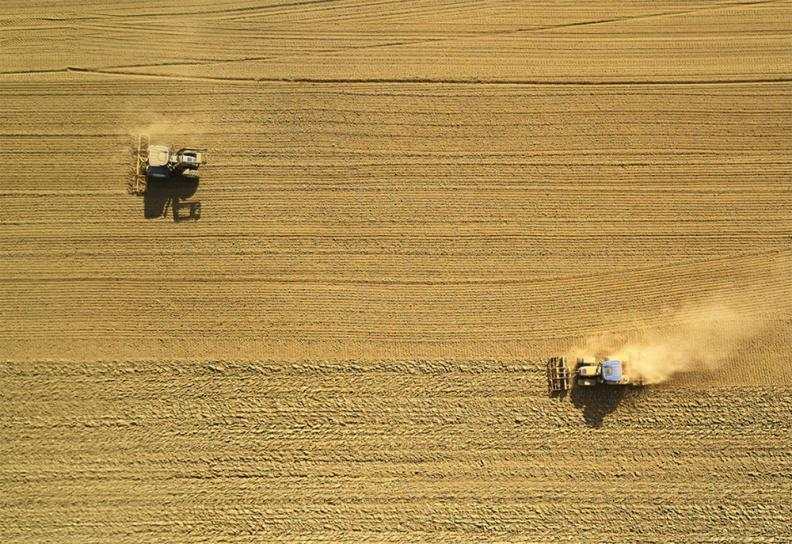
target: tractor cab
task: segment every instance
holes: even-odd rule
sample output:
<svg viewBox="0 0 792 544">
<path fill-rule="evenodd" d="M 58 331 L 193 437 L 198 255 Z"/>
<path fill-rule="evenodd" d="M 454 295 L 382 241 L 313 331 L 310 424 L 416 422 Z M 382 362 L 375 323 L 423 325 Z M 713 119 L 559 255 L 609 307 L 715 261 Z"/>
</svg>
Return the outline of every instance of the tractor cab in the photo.
<svg viewBox="0 0 792 544">
<path fill-rule="evenodd" d="M 197 170 L 203 161 L 203 154 L 200 150 L 183 148 L 176 151 L 171 157 L 170 162 L 170 166 L 174 174 L 196 179 L 198 175 Z"/>
<path fill-rule="evenodd" d="M 601 373 L 603 382 L 607 384 L 621 384 L 623 379 L 623 369 L 621 361 L 613 359 L 602 361 L 601 366 Z"/>
<path fill-rule="evenodd" d="M 148 161 L 146 171 L 146 176 L 160 179 L 169 178 L 172 174 L 169 166 L 170 156 L 170 150 L 167 146 L 161 145 L 148 145 Z"/>
<path fill-rule="evenodd" d="M 202 153 L 197 150 L 184 148 L 179 150 L 174 154 L 175 162 L 181 162 L 190 165 L 197 166 L 202 163 Z"/>
</svg>

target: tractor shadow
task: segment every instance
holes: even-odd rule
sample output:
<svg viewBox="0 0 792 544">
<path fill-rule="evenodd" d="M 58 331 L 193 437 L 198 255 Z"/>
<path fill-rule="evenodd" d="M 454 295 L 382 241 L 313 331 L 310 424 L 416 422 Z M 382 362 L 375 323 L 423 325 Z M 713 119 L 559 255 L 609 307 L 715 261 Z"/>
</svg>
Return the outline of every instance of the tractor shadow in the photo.
<svg viewBox="0 0 792 544">
<path fill-rule="evenodd" d="M 170 211 L 175 213 L 176 206 L 180 201 L 188 199 L 194 195 L 198 188 L 199 182 L 199 178 L 190 178 L 180 176 L 164 179 L 150 178 L 147 183 L 146 190 L 143 196 L 144 204 L 144 217 L 147 219 L 152 219 L 164 217 Z"/>
<path fill-rule="evenodd" d="M 587 426 L 597 428 L 601 427 L 606 417 L 617 409 L 623 403 L 641 396 L 642 392 L 642 387 L 597 385 L 592 387 L 573 387 L 570 394 L 571 403 L 582 412 L 584 421 Z"/>
</svg>

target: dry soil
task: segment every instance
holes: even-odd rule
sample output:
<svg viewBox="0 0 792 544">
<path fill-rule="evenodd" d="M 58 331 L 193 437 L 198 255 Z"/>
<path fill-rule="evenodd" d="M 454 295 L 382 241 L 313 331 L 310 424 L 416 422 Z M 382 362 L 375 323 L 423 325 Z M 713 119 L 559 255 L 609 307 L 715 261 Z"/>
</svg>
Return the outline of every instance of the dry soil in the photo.
<svg viewBox="0 0 792 544">
<path fill-rule="evenodd" d="M 307 1 L 187 0 L 174 2 L 5 0 L 0 18 L 0 514 L 1 542 L 595 542 L 792 542 L 787 513 L 792 489 L 792 374 L 788 369 L 792 325 L 792 3 L 787 1 L 523 2 L 504 0 Z M 541 360 L 607 339 L 629 347 L 653 338 L 689 339 L 714 303 L 746 323 L 705 336 L 696 351 L 712 346 L 719 358 L 654 387 L 547 398 Z M 162 211 L 163 201 L 126 194 L 135 136 L 143 131 L 159 143 L 205 146 L 209 157 L 197 192 L 204 218 L 191 225 L 147 217 Z"/>
</svg>

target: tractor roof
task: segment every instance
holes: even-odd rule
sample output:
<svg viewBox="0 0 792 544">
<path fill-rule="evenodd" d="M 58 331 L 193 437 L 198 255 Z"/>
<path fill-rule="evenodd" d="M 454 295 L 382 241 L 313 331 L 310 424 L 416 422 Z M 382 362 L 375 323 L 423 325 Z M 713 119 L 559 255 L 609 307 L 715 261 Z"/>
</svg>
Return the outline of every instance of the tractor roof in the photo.
<svg viewBox="0 0 792 544">
<path fill-rule="evenodd" d="M 160 145 L 150 145 L 148 148 L 148 160 L 149 166 L 158 167 L 167 165 L 170 155 L 170 150 L 168 146 Z"/>
<path fill-rule="evenodd" d="M 602 376 L 605 381 L 612 382 L 617 382 L 621 380 L 622 376 L 622 362 L 614 359 L 603 361 L 602 366 Z"/>
</svg>

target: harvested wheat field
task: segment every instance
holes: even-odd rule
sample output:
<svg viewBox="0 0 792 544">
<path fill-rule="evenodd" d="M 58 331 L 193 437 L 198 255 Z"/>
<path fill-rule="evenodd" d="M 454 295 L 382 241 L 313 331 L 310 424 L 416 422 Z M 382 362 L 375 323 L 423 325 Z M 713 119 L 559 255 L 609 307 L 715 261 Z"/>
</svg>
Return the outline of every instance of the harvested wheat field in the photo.
<svg viewBox="0 0 792 544">
<path fill-rule="evenodd" d="M 792 475 L 792 1 L 520 2 L 509 0 L 302 1 L 248 0 L 105 1 L 5 0 L 0 18 L 0 355 L 0 543 L 485 542 L 792 542 L 788 516 Z M 201 221 L 174 223 L 152 190 L 142 198 L 126 192 L 141 132 L 159 143 L 207 148 L 196 197 L 204 203 Z M 554 355 L 617 356 L 635 362 L 646 387 L 601 386 L 549 397 L 543 360 Z"/>
</svg>

